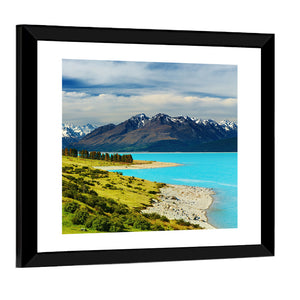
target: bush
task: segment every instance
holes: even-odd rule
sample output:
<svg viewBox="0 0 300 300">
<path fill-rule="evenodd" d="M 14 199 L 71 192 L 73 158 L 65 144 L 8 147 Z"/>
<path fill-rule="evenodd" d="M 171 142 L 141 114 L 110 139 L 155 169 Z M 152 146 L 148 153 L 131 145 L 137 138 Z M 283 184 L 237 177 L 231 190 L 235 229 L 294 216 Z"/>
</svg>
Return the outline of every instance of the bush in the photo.
<svg viewBox="0 0 300 300">
<path fill-rule="evenodd" d="M 157 194 L 157 192 L 155 191 L 148 191 L 149 194 Z"/>
<path fill-rule="evenodd" d="M 67 173 L 71 173 L 73 171 L 73 167 L 65 166 L 63 167 L 62 168 L 62 172 Z"/>
<path fill-rule="evenodd" d="M 127 205 L 121 205 L 123 204 L 118 205 L 116 208 L 115 206 L 114 213 L 116 213 L 120 215 L 122 214 L 123 215 L 127 214 L 129 211 L 127 207 L 125 206 Z"/>
<path fill-rule="evenodd" d="M 84 203 L 86 203 L 88 199 L 88 197 L 84 195 L 77 193 L 74 195 L 74 199 L 78 200 Z"/>
<path fill-rule="evenodd" d="M 98 231 L 101 231 L 108 232 L 110 228 L 110 223 L 108 217 L 104 216 L 99 216 L 95 218 L 92 223 L 92 228 Z"/>
<path fill-rule="evenodd" d="M 123 215 L 120 217 L 124 224 L 128 226 L 133 226 L 134 222 L 136 221 L 136 217 L 132 214 L 126 214 L 128 215 Z"/>
<path fill-rule="evenodd" d="M 152 224 L 147 221 L 142 219 L 138 219 L 134 222 L 133 227 L 140 230 L 149 230 L 151 226 L 151 225 Z"/>
<path fill-rule="evenodd" d="M 162 225 L 155 224 L 151 226 L 151 230 L 154 231 L 164 231 L 165 230 L 164 227 L 160 226 Z"/>
<path fill-rule="evenodd" d="M 92 190 L 90 190 L 87 192 L 91 195 L 96 195 L 97 196 L 98 195 L 96 191 Z"/>
<path fill-rule="evenodd" d="M 146 213 L 142 215 L 146 216 L 145 217 L 153 220 L 158 219 L 162 218 L 161 217 L 159 214 L 155 213 Z"/>
<path fill-rule="evenodd" d="M 93 216 L 90 216 L 87 220 L 85 224 L 85 225 L 87 228 L 91 228 L 93 224 L 93 221 L 97 218 Z"/>
<path fill-rule="evenodd" d="M 79 208 L 79 204 L 75 202 L 67 202 L 64 207 L 64 210 L 67 212 L 73 213 Z"/>
<path fill-rule="evenodd" d="M 203 229 L 202 226 L 201 228 L 199 224 L 192 224 L 193 228 L 199 229 Z"/>
<path fill-rule="evenodd" d="M 99 197 L 99 199 L 95 201 L 95 207 L 101 208 L 102 210 L 103 211 L 108 213 L 112 213 L 114 212 L 114 208 L 110 206 L 107 205 L 107 202 Z"/>
<path fill-rule="evenodd" d="M 176 220 L 176 223 L 179 225 L 185 226 L 189 226 L 192 224 L 188 222 L 183 220 L 184 219 L 178 219 L 180 220 Z"/>
<path fill-rule="evenodd" d="M 161 216 L 161 218 L 160 219 L 165 222 L 170 222 L 170 220 L 165 216 Z"/>
<path fill-rule="evenodd" d="M 64 190 L 66 191 L 62 191 L 62 196 L 65 197 L 69 198 L 74 199 L 74 192 L 70 190 Z"/>
<path fill-rule="evenodd" d="M 108 188 L 112 190 L 117 190 L 117 188 L 113 185 L 108 183 L 106 184 L 105 184 L 104 188 Z"/>
<path fill-rule="evenodd" d="M 160 188 L 164 187 L 165 186 L 167 185 L 164 183 L 157 183 L 157 187 Z"/>
<path fill-rule="evenodd" d="M 109 231 L 112 232 L 123 232 L 125 228 L 123 224 L 118 220 L 112 220 L 110 224 Z"/>
<path fill-rule="evenodd" d="M 85 210 L 81 209 L 77 209 L 74 216 L 72 220 L 73 224 L 78 225 L 86 224 L 85 223 L 86 221 L 89 216 L 89 213 Z"/>
</svg>

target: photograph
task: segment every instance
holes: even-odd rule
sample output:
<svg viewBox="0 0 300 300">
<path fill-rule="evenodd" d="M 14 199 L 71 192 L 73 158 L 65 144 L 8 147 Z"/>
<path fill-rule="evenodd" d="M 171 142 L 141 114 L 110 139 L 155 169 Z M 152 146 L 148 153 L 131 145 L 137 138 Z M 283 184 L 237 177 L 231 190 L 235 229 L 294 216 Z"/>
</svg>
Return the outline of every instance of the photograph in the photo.
<svg viewBox="0 0 300 300">
<path fill-rule="evenodd" d="M 209 230 L 238 228 L 238 93 L 237 89 L 238 65 L 133 61 L 70 59 L 62 59 L 62 234 L 74 234 L 151 231 L 194 230 Z"/>
</svg>

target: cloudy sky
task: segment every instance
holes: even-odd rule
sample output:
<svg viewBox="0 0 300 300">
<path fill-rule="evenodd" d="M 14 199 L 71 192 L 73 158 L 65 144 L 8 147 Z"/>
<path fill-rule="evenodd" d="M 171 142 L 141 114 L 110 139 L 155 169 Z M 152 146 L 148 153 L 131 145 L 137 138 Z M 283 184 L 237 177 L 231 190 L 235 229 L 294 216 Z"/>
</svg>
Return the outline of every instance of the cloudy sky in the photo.
<svg viewBox="0 0 300 300">
<path fill-rule="evenodd" d="M 158 113 L 163 113 L 173 116 L 186 115 L 203 119 L 213 119 L 218 121 L 224 119 L 237 120 L 237 66 L 229 65 L 215 65 L 171 63 L 135 62 L 76 60 L 62 60 L 62 75 L 63 122 L 70 122 L 82 125 L 88 123 L 100 125 L 111 123 L 117 124 L 139 113 L 144 113 L 150 117 Z"/>
</svg>

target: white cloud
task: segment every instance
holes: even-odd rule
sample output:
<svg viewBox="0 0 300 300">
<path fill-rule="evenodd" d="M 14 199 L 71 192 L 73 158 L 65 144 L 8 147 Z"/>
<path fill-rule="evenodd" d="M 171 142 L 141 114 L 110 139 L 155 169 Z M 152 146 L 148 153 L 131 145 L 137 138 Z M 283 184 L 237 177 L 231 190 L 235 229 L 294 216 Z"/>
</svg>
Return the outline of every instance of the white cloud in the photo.
<svg viewBox="0 0 300 300">
<path fill-rule="evenodd" d="M 88 97 L 88 94 L 83 92 L 68 92 L 64 91 L 62 92 L 64 99 L 65 97 L 65 99 L 70 97 L 71 98 L 81 98 Z"/>
<path fill-rule="evenodd" d="M 224 99 L 213 97 L 185 97 L 175 94 L 157 94 L 138 96 L 133 96 L 127 97 L 108 94 L 100 94 L 102 95 L 85 97 L 78 99 L 77 95 L 72 96 L 70 95 L 67 96 L 68 100 L 63 102 L 63 120 L 74 120 L 91 122 L 112 123 L 119 123 L 138 113 L 144 113 L 150 117 L 158 113 L 165 113 L 172 116 L 187 115 L 205 119 L 209 118 L 218 119 L 236 119 L 237 99 L 233 98 Z M 65 101 L 66 94 L 63 98 Z"/>
<path fill-rule="evenodd" d="M 76 120 L 84 122 L 119 123 L 136 114 L 143 112 L 147 115 L 152 116 L 161 112 L 172 116 L 187 115 L 200 118 L 225 119 L 237 119 L 237 67 L 224 65 L 175 64 L 153 63 L 74 60 L 63 60 L 63 77 L 69 79 L 70 87 L 63 92 L 63 120 Z"/>
<path fill-rule="evenodd" d="M 132 86 L 136 85 L 143 89 L 147 89 L 147 93 L 153 90 L 156 93 L 160 91 L 183 93 L 203 93 L 229 97 L 236 97 L 237 91 L 237 67 L 228 65 L 175 64 L 155 64 L 155 68 L 152 63 L 142 62 L 124 62 L 102 61 L 76 60 L 63 60 L 63 77 L 79 81 L 88 87 L 93 86 L 101 86 L 115 88 L 121 88 L 126 89 L 126 84 L 132 92 Z M 140 92 L 138 87 L 134 89 L 135 94 Z"/>
</svg>

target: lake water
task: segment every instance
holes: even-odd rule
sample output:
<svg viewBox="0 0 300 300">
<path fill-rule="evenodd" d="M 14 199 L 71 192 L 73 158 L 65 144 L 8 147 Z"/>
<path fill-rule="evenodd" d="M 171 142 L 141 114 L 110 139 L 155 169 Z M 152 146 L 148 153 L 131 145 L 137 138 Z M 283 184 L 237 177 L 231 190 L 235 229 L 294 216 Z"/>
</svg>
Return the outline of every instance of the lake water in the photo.
<svg viewBox="0 0 300 300">
<path fill-rule="evenodd" d="M 183 166 L 151 169 L 121 170 L 124 175 L 137 177 L 153 181 L 175 184 L 213 188 L 216 193 L 213 204 L 207 211 L 208 222 L 218 228 L 237 228 L 237 153 L 132 153 L 133 159 L 140 160 L 144 160 L 179 163 Z"/>
</svg>

